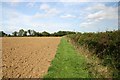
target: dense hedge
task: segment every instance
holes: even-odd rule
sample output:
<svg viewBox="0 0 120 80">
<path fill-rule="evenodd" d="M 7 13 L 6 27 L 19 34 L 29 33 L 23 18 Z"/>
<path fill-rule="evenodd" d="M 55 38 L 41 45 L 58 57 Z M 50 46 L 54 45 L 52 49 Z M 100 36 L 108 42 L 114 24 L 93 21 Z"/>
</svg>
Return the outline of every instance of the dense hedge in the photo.
<svg viewBox="0 0 120 80">
<path fill-rule="evenodd" d="M 93 52 L 93 54 L 96 54 L 99 58 L 103 60 L 103 65 L 109 65 L 111 66 L 118 71 L 120 71 L 120 30 L 116 31 L 108 31 L 104 32 L 92 33 L 82 33 L 84 34 L 80 33 L 75 34 L 71 35 L 68 35 L 68 37 L 72 39 L 75 43 L 77 43 L 81 46 L 86 46 L 84 47 L 88 48 L 88 50 Z"/>
</svg>

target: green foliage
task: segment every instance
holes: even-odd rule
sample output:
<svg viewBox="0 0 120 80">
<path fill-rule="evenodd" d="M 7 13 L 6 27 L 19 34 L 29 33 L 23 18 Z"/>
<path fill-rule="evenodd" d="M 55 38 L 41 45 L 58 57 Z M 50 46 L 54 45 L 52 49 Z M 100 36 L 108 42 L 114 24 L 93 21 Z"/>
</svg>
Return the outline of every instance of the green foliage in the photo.
<svg viewBox="0 0 120 80">
<path fill-rule="evenodd" d="M 2 31 L 0 31 L 0 37 L 3 37 L 8 35 Z"/>
<path fill-rule="evenodd" d="M 30 36 L 31 34 L 31 30 L 29 28 L 28 32 Z"/>
<path fill-rule="evenodd" d="M 49 33 L 45 31 L 43 33 L 42 31 L 42 36 L 50 36 L 50 33 Z"/>
<path fill-rule="evenodd" d="M 76 34 L 67 36 L 70 37 L 73 41 L 77 43 L 81 46 L 86 46 L 84 47 L 88 48 L 89 51 L 94 51 L 93 53 L 97 55 L 99 58 L 103 60 L 103 65 L 107 66 L 108 65 L 112 67 L 113 68 L 119 72 L 117 73 L 119 76 L 120 71 L 119 73 L 120 69 L 120 30 L 116 31 L 110 31 L 95 33 L 86 33 L 80 34 L 81 33 Z"/>
<path fill-rule="evenodd" d="M 18 32 L 16 31 L 12 33 L 14 35 L 12 36 L 17 36 L 18 34 Z"/>
<path fill-rule="evenodd" d="M 36 36 L 37 34 L 37 32 L 33 30 L 28 29 L 30 30 L 26 31 L 29 33 L 29 36 Z"/>
<path fill-rule="evenodd" d="M 27 31 L 24 31 L 23 36 L 27 36 Z"/>
<path fill-rule="evenodd" d="M 36 36 L 37 38 L 38 36 L 56 36 L 56 37 L 59 37 L 60 36 L 68 35 L 68 34 L 77 34 L 75 32 L 71 32 L 71 31 L 59 31 L 54 33 L 50 33 L 45 31 L 40 33 L 40 32 L 36 32 L 35 30 L 31 30 L 30 28 L 29 30 L 26 31 L 25 30 L 21 29 L 18 32 L 17 31 L 15 31 L 12 34 L 13 37 L 16 37 L 19 36 L 19 37 L 24 37 L 24 36 L 31 36 L 33 37 Z M 7 36 L 7 34 L 3 32 L 0 32 L 0 35 L 2 38 L 3 36 Z M 8 35 L 9 38 L 11 35 Z M 2 35 L 4 35 L 2 36 Z"/>
<path fill-rule="evenodd" d="M 18 36 L 22 36 L 20 37 L 24 36 L 24 30 L 22 29 L 20 29 L 18 33 Z"/>
<path fill-rule="evenodd" d="M 69 31 L 59 31 L 57 32 L 56 32 L 52 35 L 55 36 L 62 36 L 70 34 L 77 34 L 75 32 Z"/>
</svg>

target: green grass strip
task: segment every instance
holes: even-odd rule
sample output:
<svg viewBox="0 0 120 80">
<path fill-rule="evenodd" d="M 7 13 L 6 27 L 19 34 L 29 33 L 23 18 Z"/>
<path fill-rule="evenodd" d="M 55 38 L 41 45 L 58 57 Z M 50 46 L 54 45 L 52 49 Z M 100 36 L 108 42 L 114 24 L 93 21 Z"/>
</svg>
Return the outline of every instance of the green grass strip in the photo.
<svg viewBox="0 0 120 80">
<path fill-rule="evenodd" d="M 77 52 L 72 45 L 68 42 L 67 41 L 65 38 L 62 38 L 57 50 L 57 52 L 55 56 L 55 57 L 51 63 L 51 65 L 48 70 L 48 73 L 43 77 L 46 78 L 88 78 L 91 76 L 88 74 L 88 70 L 86 70 L 86 62 L 85 58 L 81 55 L 77 53 Z"/>
</svg>

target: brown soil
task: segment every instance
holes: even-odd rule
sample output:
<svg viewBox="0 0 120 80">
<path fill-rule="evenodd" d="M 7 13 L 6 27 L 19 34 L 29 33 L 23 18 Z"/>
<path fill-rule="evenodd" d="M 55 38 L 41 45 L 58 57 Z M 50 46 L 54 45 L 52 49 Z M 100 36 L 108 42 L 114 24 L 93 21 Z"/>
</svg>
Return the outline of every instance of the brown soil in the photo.
<svg viewBox="0 0 120 80">
<path fill-rule="evenodd" d="M 0 36 L 0 80 L 1 80 L 2 76 L 2 38 Z"/>
<path fill-rule="evenodd" d="M 2 40 L 2 64 L 3 77 L 8 78 L 38 78 L 43 77 L 44 74 L 47 73 L 48 68 L 50 65 L 51 61 L 54 57 L 57 49 L 57 47 L 59 43 L 61 38 L 59 37 L 4 37 Z"/>
</svg>

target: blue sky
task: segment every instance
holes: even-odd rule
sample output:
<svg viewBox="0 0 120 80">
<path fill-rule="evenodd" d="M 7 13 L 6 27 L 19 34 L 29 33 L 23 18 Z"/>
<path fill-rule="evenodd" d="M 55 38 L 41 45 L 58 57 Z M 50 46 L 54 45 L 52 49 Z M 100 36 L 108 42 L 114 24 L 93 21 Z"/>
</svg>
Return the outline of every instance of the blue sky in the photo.
<svg viewBox="0 0 120 80">
<path fill-rule="evenodd" d="M 0 10 L 2 13 L 1 19 L 2 23 L 0 23 L 1 27 L 1 30 L 5 31 L 7 33 L 12 33 L 13 31 L 17 31 L 20 29 L 28 30 L 29 29 L 33 29 L 40 32 L 45 31 L 52 32 L 56 32 L 60 30 L 78 31 L 81 32 L 93 32 L 109 30 L 114 30 L 118 29 L 118 3 L 116 2 L 2 2 L 2 10 Z"/>
</svg>

